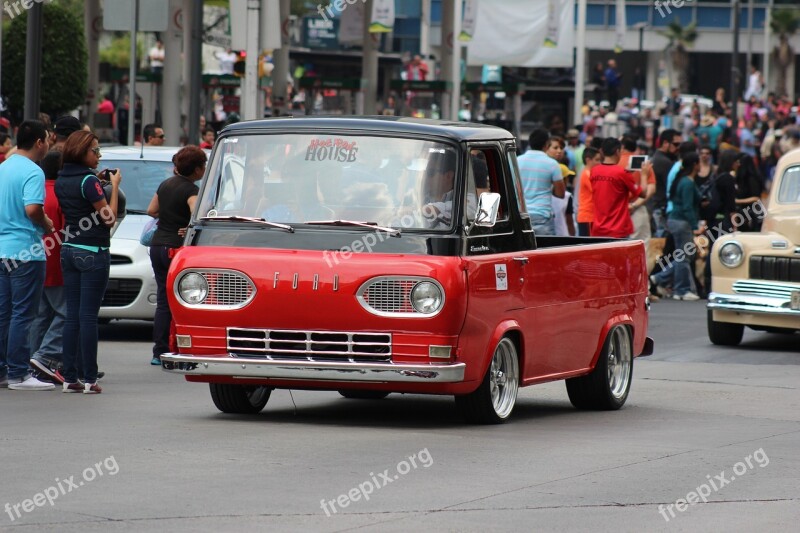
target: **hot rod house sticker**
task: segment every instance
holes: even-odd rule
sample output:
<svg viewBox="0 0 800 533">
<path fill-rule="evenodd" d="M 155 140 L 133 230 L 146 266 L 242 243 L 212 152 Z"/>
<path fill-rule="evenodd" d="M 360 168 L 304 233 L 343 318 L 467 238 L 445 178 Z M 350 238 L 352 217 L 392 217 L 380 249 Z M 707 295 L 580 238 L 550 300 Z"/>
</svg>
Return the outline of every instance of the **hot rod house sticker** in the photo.
<svg viewBox="0 0 800 533">
<path fill-rule="evenodd" d="M 496 290 L 501 291 L 508 290 L 508 285 L 507 268 L 505 264 L 496 264 L 495 266 L 496 286 Z"/>
</svg>

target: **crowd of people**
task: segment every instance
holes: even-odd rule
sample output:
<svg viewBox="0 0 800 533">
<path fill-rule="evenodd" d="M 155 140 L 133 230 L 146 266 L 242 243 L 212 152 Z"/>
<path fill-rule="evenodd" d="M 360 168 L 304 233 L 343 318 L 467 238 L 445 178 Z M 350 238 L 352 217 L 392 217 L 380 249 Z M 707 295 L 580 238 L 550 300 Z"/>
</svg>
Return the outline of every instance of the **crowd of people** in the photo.
<svg viewBox="0 0 800 533">
<path fill-rule="evenodd" d="M 652 295 L 683 300 L 697 300 L 709 293 L 711 268 L 705 258 L 709 245 L 721 235 L 734 231 L 759 231 L 765 210 L 764 205 L 778 160 L 785 153 L 800 146 L 800 114 L 789 98 L 768 94 L 762 100 L 758 72 L 752 68 L 747 103 L 739 102 L 741 111 L 735 124 L 723 89 L 717 90 L 713 104 L 705 107 L 696 101 L 683 102 L 677 89 L 656 109 L 637 109 L 635 99 L 625 98 L 613 106 L 598 108 L 586 102 L 581 123 L 565 132 L 559 127 L 538 129 L 529 136 L 528 151 L 519 158 L 526 200 L 535 230 L 540 235 L 569 235 L 643 239 L 649 246 L 651 239 L 660 239 L 666 261 L 658 262 L 650 275 Z M 610 62 L 607 70 L 599 63 L 596 72 L 606 88 L 609 77 L 616 76 L 616 65 Z M 673 250 L 695 251 L 682 260 L 671 260 Z M 649 157 L 642 166 L 630 167 L 631 158 L 636 155 Z M 575 224 L 563 224 L 565 219 Z"/>
<path fill-rule="evenodd" d="M 119 169 L 99 170 L 101 155 L 98 137 L 72 116 L 60 117 L 53 125 L 45 114 L 41 120 L 26 120 L 15 130 L 16 146 L 11 146 L 7 132 L 1 132 L 2 159 L 0 163 L 0 388 L 28 391 L 53 390 L 58 384 L 65 393 L 99 394 L 103 391 L 98 382 L 105 374 L 97 369 L 98 317 L 110 273 L 110 239 L 119 215 L 125 211 Z M 175 251 L 181 244 L 198 191 L 196 183 L 204 174 L 207 157 L 205 151 L 198 146 L 190 145 L 179 150 L 173 158 L 175 176 L 162 182 L 147 211 L 159 221 L 150 254 L 157 285 L 157 308 L 154 332 L 154 364 L 161 364 L 158 355 L 169 350 L 171 317 L 166 296 L 166 273 Z M 145 143 L 154 146 L 163 144 L 164 132 L 156 124 L 145 127 Z M 213 142 L 213 136 L 206 136 L 206 142 Z"/>
</svg>

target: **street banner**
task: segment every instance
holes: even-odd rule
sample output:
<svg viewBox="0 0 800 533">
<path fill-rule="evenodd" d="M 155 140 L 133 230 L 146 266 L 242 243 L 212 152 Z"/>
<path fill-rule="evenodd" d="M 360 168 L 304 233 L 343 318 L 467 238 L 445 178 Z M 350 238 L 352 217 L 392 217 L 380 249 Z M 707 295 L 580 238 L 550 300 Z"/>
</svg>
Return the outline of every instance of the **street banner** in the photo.
<svg viewBox="0 0 800 533">
<path fill-rule="evenodd" d="M 369 33 L 389 33 L 393 31 L 395 16 L 394 0 L 373 0 L 372 11 L 369 28 Z"/>
<path fill-rule="evenodd" d="M 523 67 L 558 67 L 569 68 L 574 66 L 575 27 L 575 0 L 503 0 L 502 2 L 486 1 L 477 2 L 473 40 L 467 44 L 469 65 L 480 66 L 484 64 Z M 544 37 L 548 35 L 548 25 L 551 29 L 550 33 L 552 46 L 545 46 Z M 551 3 L 553 7 L 552 18 L 548 16 Z"/>
<path fill-rule="evenodd" d="M 348 5 L 347 9 L 343 10 L 339 16 L 340 23 L 339 28 L 339 43 L 343 45 L 356 46 L 363 44 L 365 7 L 363 3 L 357 3 L 352 5 Z"/>
<path fill-rule="evenodd" d="M 625 3 L 624 0 L 616 0 L 616 17 L 615 40 L 614 52 L 618 54 L 623 51 L 625 37 L 627 28 L 626 19 Z"/>
<path fill-rule="evenodd" d="M 544 46 L 548 48 L 557 48 L 559 29 L 559 0 L 548 0 L 547 17 L 547 27 L 544 42 Z"/>
<path fill-rule="evenodd" d="M 461 31 L 459 35 L 459 40 L 463 42 L 468 42 L 472 40 L 474 35 L 476 19 L 476 12 L 478 0 L 465 0 L 464 9 L 462 19 L 462 24 Z"/>
</svg>

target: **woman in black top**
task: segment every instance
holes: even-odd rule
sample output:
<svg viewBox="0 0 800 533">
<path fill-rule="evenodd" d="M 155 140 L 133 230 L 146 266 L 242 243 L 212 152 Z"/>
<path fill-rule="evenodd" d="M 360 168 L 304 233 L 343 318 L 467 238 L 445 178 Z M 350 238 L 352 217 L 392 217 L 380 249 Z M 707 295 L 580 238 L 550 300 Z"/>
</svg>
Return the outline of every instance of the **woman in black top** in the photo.
<svg viewBox="0 0 800 533">
<path fill-rule="evenodd" d="M 739 158 L 739 153 L 735 150 L 723 150 L 720 155 L 720 161 L 715 179 L 716 192 L 719 198 L 718 204 L 714 210 L 715 220 L 709 221 L 709 224 L 717 227 L 724 232 L 731 232 L 734 230 L 733 217 L 736 213 L 737 182 L 736 181 L 736 173 L 740 165 Z"/>
<path fill-rule="evenodd" d="M 108 199 L 94 171 L 100 160 L 98 138 L 90 132 L 78 131 L 70 135 L 63 147 L 63 167 L 58 176 L 55 186 L 55 192 L 65 219 L 64 239 L 61 254 L 67 311 L 63 335 L 63 392 L 101 393 L 102 389 L 97 384 L 97 347 L 98 341 L 97 318 L 108 281 L 110 264 L 110 230 L 116 223 L 121 175 L 118 169 L 109 174 L 112 187 Z M 81 384 L 77 378 L 77 357 L 79 344 L 85 383 Z"/>
<path fill-rule="evenodd" d="M 740 165 L 736 173 L 737 192 L 736 201 L 737 210 L 743 223 L 739 229 L 743 231 L 760 231 L 764 213 L 763 205 L 758 205 L 761 199 L 761 195 L 764 189 L 762 177 L 755 164 L 753 157 L 747 154 L 741 154 L 739 159 Z"/>
<path fill-rule="evenodd" d="M 186 230 L 200 190 L 196 184 L 204 175 L 207 159 L 205 152 L 197 146 L 187 146 L 178 151 L 173 158 L 176 175 L 161 183 L 148 208 L 148 215 L 158 219 L 158 227 L 153 237 L 150 249 L 150 257 L 157 285 L 157 305 L 154 320 L 153 339 L 154 343 L 152 365 L 160 365 L 160 355 L 170 351 L 169 341 L 172 316 L 168 305 L 166 284 L 169 267 L 176 250 L 182 246 Z"/>
</svg>

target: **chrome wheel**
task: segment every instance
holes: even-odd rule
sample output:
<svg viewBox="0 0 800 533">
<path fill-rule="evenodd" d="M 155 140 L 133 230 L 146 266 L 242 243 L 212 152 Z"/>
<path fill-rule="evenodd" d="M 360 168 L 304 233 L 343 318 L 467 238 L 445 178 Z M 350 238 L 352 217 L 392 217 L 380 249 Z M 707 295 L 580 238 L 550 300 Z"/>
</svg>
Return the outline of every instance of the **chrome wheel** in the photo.
<svg viewBox="0 0 800 533">
<path fill-rule="evenodd" d="M 519 368 L 516 347 L 510 339 L 504 337 L 497 346 L 492 359 L 489 371 L 489 385 L 492 404 L 494 411 L 499 418 L 505 418 L 509 416 L 515 404 L 519 384 Z"/>
<path fill-rule="evenodd" d="M 609 391 L 614 398 L 618 400 L 625 396 L 627 392 L 631 374 L 630 369 L 632 358 L 630 338 L 625 328 L 616 328 L 610 340 L 607 356 L 607 375 Z"/>
</svg>

